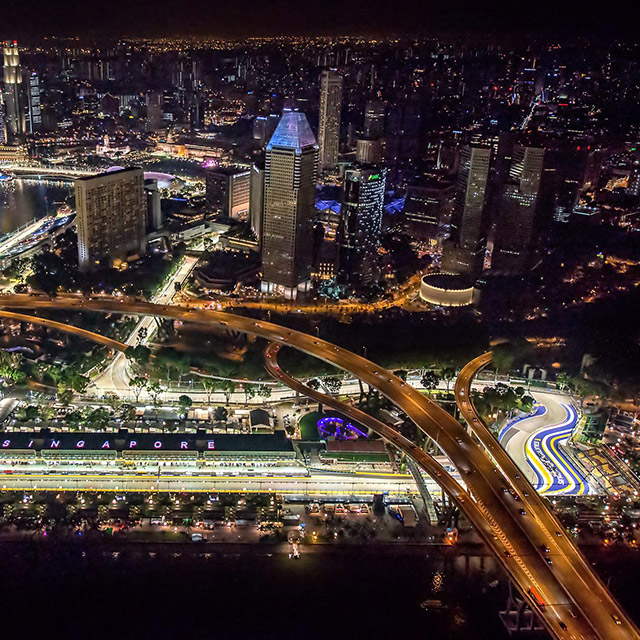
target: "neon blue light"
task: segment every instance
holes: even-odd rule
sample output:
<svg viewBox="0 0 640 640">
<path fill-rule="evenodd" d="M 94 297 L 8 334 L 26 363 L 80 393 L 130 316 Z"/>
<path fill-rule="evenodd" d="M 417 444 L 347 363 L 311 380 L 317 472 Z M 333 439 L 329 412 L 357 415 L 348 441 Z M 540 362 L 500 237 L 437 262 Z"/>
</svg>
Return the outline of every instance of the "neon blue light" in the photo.
<svg viewBox="0 0 640 640">
<path fill-rule="evenodd" d="M 354 439 L 360 436 L 367 438 L 369 436 L 350 423 L 346 423 L 342 418 L 335 416 L 327 416 L 317 421 L 317 427 L 320 435 L 331 437 L 335 437 L 341 440 L 349 440 Z"/>
</svg>

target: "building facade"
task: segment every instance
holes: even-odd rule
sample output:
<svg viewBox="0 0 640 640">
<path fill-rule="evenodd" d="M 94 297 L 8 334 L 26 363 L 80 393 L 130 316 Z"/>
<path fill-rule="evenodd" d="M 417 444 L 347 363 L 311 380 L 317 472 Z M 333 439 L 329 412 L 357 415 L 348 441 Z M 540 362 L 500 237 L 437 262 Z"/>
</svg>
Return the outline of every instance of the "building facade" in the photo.
<svg viewBox="0 0 640 640">
<path fill-rule="evenodd" d="M 226 167 L 216 167 L 207 170 L 206 179 L 206 198 L 208 206 L 225 217 L 240 220 L 244 220 L 248 217 L 250 201 L 250 181 L 251 175 L 250 170 L 242 168 Z"/>
<path fill-rule="evenodd" d="M 338 254 L 338 280 L 343 284 L 357 288 L 375 283 L 378 276 L 378 252 L 380 244 L 386 177 L 386 170 L 372 165 L 362 165 L 349 168 L 345 174 L 342 190 L 341 218 L 337 232 Z"/>
<path fill-rule="evenodd" d="M 250 179 L 250 195 L 249 218 L 251 228 L 257 240 L 259 245 L 261 245 L 262 239 L 262 230 L 264 210 L 264 193 L 265 171 L 265 162 L 262 157 L 252 165 Z"/>
<path fill-rule="evenodd" d="M 495 229 L 494 245 L 491 263 L 492 270 L 508 273 L 518 273 L 524 270 L 528 262 L 533 242 L 537 208 L 544 165 L 545 150 L 541 148 L 527 147 L 518 145 L 514 149 L 509 172 L 509 179 L 505 184 L 500 198 Z"/>
<path fill-rule="evenodd" d="M 330 69 L 322 72 L 320 79 L 321 83 L 320 106 L 318 137 L 320 164 L 321 170 L 326 170 L 336 168 L 338 161 L 343 81 L 342 77 L 336 70 Z"/>
<path fill-rule="evenodd" d="M 463 274 L 473 278 L 477 277 L 483 269 L 487 235 L 487 192 L 491 153 L 491 149 L 483 146 L 466 146 L 461 149 L 459 169 L 451 223 L 450 237 L 444 242 L 442 261 L 443 269 L 454 274 Z"/>
<path fill-rule="evenodd" d="M 26 118 L 22 70 L 20 65 L 18 47 L 17 42 L 4 42 L 3 53 L 3 76 L 4 86 L 3 93 L 5 112 L 5 122 L 8 142 L 20 141 L 24 138 Z"/>
<path fill-rule="evenodd" d="M 297 291 L 309 282 L 312 259 L 313 221 L 315 210 L 315 189 L 317 178 L 318 146 L 305 115 L 299 112 L 285 111 L 266 149 L 262 241 L 263 291 L 283 294 L 287 297 L 296 297 Z"/>
<path fill-rule="evenodd" d="M 91 271 L 101 266 L 111 266 L 116 262 L 144 253 L 146 237 L 146 219 L 147 205 L 145 192 L 143 171 L 139 168 L 129 168 L 78 179 L 75 182 L 75 191 L 77 215 L 79 266 L 82 271 Z"/>
</svg>

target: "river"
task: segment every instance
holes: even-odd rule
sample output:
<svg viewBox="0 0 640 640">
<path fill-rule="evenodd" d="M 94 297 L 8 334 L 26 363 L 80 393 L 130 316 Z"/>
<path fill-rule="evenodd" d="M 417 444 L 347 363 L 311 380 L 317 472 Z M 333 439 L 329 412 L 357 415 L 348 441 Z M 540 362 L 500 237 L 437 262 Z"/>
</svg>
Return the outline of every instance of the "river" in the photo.
<svg viewBox="0 0 640 640">
<path fill-rule="evenodd" d="M 56 212 L 59 204 L 65 201 L 73 193 L 73 184 L 60 182 L 39 182 L 32 180 L 23 180 L 17 178 L 12 181 L 0 181 L 0 234 L 7 234 L 35 218 L 40 218 Z"/>
</svg>

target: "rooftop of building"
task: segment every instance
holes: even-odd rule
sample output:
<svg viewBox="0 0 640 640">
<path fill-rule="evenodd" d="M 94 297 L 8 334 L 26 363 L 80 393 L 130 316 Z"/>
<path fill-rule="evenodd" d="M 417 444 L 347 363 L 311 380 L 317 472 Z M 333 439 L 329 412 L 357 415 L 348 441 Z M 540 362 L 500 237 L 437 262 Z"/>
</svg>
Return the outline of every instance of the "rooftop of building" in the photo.
<svg viewBox="0 0 640 640">
<path fill-rule="evenodd" d="M 459 274 L 445 273 L 439 273 L 435 274 L 428 274 L 422 278 L 422 282 L 426 285 L 443 290 L 457 291 L 470 289 L 473 285 L 467 278 Z"/>
<path fill-rule="evenodd" d="M 117 168 L 112 168 L 100 173 L 94 174 L 95 175 L 81 177 L 76 179 L 76 181 L 83 182 L 90 181 L 97 178 L 101 178 L 120 175 L 128 173 L 143 173 L 142 168 L 138 167 L 129 167 L 125 168 L 119 167 Z"/>
<path fill-rule="evenodd" d="M 312 131 L 306 116 L 304 113 L 293 111 L 285 111 L 282 116 L 278 125 L 274 133 L 267 146 L 267 152 L 275 147 L 293 149 L 298 153 L 309 147 L 317 146 L 315 137 Z"/>
</svg>

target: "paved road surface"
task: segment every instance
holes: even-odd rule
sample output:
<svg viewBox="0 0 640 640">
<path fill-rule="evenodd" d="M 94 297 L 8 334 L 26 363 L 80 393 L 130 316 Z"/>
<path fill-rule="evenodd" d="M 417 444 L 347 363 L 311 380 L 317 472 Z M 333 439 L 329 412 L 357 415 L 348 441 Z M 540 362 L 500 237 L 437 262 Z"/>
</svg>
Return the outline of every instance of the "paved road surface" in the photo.
<svg viewBox="0 0 640 640">
<path fill-rule="evenodd" d="M 465 512 L 533 607 L 538 606 L 538 613 L 546 628 L 557 638 L 639 640 L 640 633 L 597 577 L 590 566 L 563 532 L 558 522 L 513 462 L 484 425 L 479 422 L 470 402 L 470 386 L 475 372 L 491 361 L 491 354 L 486 354 L 463 368 L 456 384 L 456 395 L 461 410 L 481 442 L 481 447 L 451 415 L 390 372 L 356 354 L 323 340 L 267 322 L 220 312 L 145 303 L 132 300 L 59 298 L 53 299 L 17 295 L 0 297 L 0 307 L 27 308 L 59 308 L 158 316 L 231 328 L 292 347 L 348 371 L 376 389 L 407 414 L 420 429 L 439 445 L 464 477 L 471 500 L 463 502 Z M 426 468 L 425 458 L 416 447 L 392 429 L 391 441 L 407 451 L 418 464 Z M 543 607 L 536 605 L 535 592 L 544 603 Z M 462 494 L 453 497 L 461 502 Z"/>
</svg>

